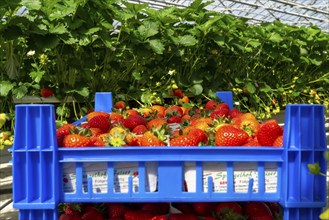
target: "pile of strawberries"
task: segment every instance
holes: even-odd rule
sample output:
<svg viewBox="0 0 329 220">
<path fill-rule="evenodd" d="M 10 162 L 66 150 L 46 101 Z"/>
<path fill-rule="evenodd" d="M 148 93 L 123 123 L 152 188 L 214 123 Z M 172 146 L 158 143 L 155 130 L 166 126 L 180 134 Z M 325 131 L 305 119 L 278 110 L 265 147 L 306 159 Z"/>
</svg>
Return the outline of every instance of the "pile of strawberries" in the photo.
<svg viewBox="0 0 329 220">
<path fill-rule="evenodd" d="M 208 100 L 202 108 L 198 107 L 187 108 L 182 105 L 154 105 L 150 107 L 144 107 L 136 109 L 129 109 L 123 101 L 116 102 L 112 112 L 92 112 L 87 115 L 86 122 L 78 126 L 71 124 L 65 124 L 57 129 L 57 136 L 58 146 L 69 148 L 97 146 L 95 147 L 111 146 L 115 147 L 124 146 L 267 146 L 282 147 L 283 128 L 279 126 L 276 120 L 272 119 L 261 122 L 251 113 L 244 113 L 236 109 L 230 109 L 228 104 L 213 100 Z"/>
<path fill-rule="evenodd" d="M 84 204 L 61 204 L 60 215 L 59 220 L 131 220 L 197 220 L 201 219 L 206 220 L 258 220 L 271 220 L 282 219 L 282 208 L 278 203 L 270 202 L 218 202 L 170 203 L 159 203 L 118 203 Z"/>
</svg>

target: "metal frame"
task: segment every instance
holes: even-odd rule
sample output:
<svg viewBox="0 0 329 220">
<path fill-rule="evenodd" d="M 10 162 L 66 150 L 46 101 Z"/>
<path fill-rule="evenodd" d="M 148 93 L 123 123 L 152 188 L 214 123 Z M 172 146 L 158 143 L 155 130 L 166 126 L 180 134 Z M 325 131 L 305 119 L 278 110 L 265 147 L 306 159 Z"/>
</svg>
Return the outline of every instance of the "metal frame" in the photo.
<svg viewBox="0 0 329 220">
<path fill-rule="evenodd" d="M 295 26 L 316 26 L 325 32 L 329 32 L 329 0 L 214 0 L 206 9 L 216 11 L 223 13 L 230 14 L 248 19 L 249 23 L 256 24 L 263 22 L 271 22 L 275 20 L 279 20 L 284 23 Z M 128 2 L 143 3 L 147 3 L 150 7 L 158 9 L 168 6 L 175 6 L 181 8 L 189 6 L 194 1 L 192 0 L 138 0 L 131 0 Z"/>
</svg>

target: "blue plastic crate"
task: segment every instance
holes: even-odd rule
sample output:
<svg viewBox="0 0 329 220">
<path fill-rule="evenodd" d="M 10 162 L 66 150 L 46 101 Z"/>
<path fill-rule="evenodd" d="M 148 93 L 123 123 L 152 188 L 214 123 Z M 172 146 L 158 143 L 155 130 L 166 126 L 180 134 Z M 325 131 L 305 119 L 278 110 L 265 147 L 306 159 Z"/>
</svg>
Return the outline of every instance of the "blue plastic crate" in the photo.
<svg viewBox="0 0 329 220">
<path fill-rule="evenodd" d="M 15 138 L 13 149 L 13 207 L 19 209 L 19 219 L 24 220 L 44 219 L 42 220 L 58 219 L 57 205 L 62 202 L 169 202 L 224 201 L 264 201 L 279 202 L 284 209 L 284 219 L 295 220 L 301 219 L 310 220 L 317 219 L 326 203 L 326 178 L 309 173 L 307 164 L 318 162 L 325 174 L 327 165 L 323 155 L 327 148 L 325 132 L 324 109 L 323 105 L 295 104 L 287 105 L 285 118 L 283 148 L 261 147 L 166 147 L 80 148 L 73 149 L 63 148 L 58 148 L 56 138 L 55 115 L 54 106 L 45 104 L 39 105 L 16 105 Z M 249 163 L 254 166 L 257 177 L 248 179 L 244 192 L 235 189 L 234 180 L 235 168 L 238 163 Z M 105 192 L 94 190 L 92 177 L 85 176 L 86 163 L 102 164 L 107 178 L 103 184 L 106 188 Z M 204 167 L 211 163 L 224 165 L 224 171 L 226 175 L 226 190 L 215 191 L 216 182 L 210 177 L 204 178 Z M 138 173 L 138 185 L 136 189 L 136 178 L 128 173 L 125 189 L 121 191 L 117 189 L 116 166 L 124 163 L 133 163 Z M 112 107 L 112 93 L 96 93 L 95 100 L 95 110 L 110 112 Z M 188 192 L 184 190 L 183 184 L 186 177 L 186 164 L 191 163 L 195 164 L 195 176 L 194 189 Z M 69 192 L 65 189 L 63 181 L 66 165 L 73 165 L 74 190 Z M 267 164 L 275 164 L 276 180 L 276 191 L 267 191 Z M 218 92 L 217 96 L 233 107 L 232 92 Z M 150 175 L 150 164 L 156 171 L 156 190 L 151 190 L 149 181 Z M 74 122 L 80 124 L 84 119 Z"/>
</svg>

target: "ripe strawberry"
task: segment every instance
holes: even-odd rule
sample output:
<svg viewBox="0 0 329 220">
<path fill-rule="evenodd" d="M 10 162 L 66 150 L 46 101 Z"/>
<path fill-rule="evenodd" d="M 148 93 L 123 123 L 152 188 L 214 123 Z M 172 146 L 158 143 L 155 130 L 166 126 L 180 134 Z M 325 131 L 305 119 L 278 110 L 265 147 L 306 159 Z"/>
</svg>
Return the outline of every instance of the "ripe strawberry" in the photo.
<svg viewBox="0 0 329 220">
<path fill-rule="evenodd" d="M 168 219 L 169 220 L 197 220 L 199 219 L 197 215 L 192 214 L 176 213 L 171 213 L 173 214 L 169 214 Z"/>
<path fill-rule="evenodd" d="M 89 121 L 94 117 L 98 115 L 102 115 L 108 118 L 109 118 L 110 114 L 105 112 L 99 111 L 93 111 L 95 112 L 90 112 L 87 116 L 87 121 Z"/>
<path fill-rule="evenodd" d="M 251 136 L 253 137 L 257 136 L 257 134 L 259 130 L 259 123 L 257 119 L 253 114 L 249 113 L 243 113 L 245 114 L 240 114 L 240 115 L 231 120 L 234 121 L 236 125 L 245 131 Z"/>
<path fill-rule="evenodd" d="M 62 213 L 59 218 L 59 220 L 82 220 L 80 216 L 78 215 L 71 215 L 64 213 Z"/>
<path fill-rule="evenodd" d="M 163 118 L 154 118 L 147 122 L 147 127 L 148 129 L 157 128 L 163 126 L 163 124 L 165 124 L 168 122 Z"/>
<path fill-rule="evenodd" d="M 151 220 L 167 220 L 167 216 L 165 215 L 156 215 L 158 216 L 154 216 Z"/>
<path fill-rule="evenodd" d="M 89 143 L 89 138 L 85 136 L 78 134 L 70 134 L 66 136 L 65 135 L 63 142 L 63 147 L 70 148 L 84 147 L 88 146 L 90 142 Z"/>
<path fill-rule="evenodd" d="M 226 118 L 229 114 L 229 109 L 223 108 L 221 109 L 217 110 L 215 109 L 212 113 L 211 111 L 210 116 L 213 120 L 214 119 Z"/>
<path fill-rule="evenodd" d="M 144 108 L 140 108 L 139 111 L 141 115 L 145 118 L 151 117 L 152 113 L 153 115 L 153 110 L 151 108 L 143 107 Z"/>
<path fill-rule="evenodd" d="M 179 89 L 175 89 L 174 91 L 174 95 L 178 97 L 178 98 L 182 98 L 183 96 L 183 92 Z"/>
<path fill-rule="evenodd" d="M 214 211 L 216 207 L 216 203 L 208 202 L 196 202 L 192 204 L 194 210 L 197 215 L 202 216 L 211 216 L 211 215 Z"/>
<path fill-rule="evenodd" d="M 229 111 L 229 116 L 231 119 L 236 117 L 237 116 L 242 115 L 240 114 L 244 114 L 240 111 L 241 110 L 235 109 L 234 108 Z"/>
<path fill-rule="evenodd" d="M 215 108 L 219 103 L 218 102 L 213 100 L 210 100 L 206 102 L 205 107 L 206 109 L 211 110 L 211 111 L 215 109 Z"/>
<path fill-rule="evenodd" d="M 229 124 L 225 124 L 221 126 L 220 126 L 216 132 L 215 135 L 215 142 L 216 146 L 241 146 L 247 142 L 249 138 L 249 135 L 244 131 Z"/>
<path fill-rule="evenodd" d="M 207 144 L 208 142 L 208 137 L 205 131 L 198 128 L 192 127 L 189 132 L 188 134 L 191 136 L 192 136 L 196 137 L 199 143 Z"/>
<path fill-rule="evenodd" d="M 272 146 L 276 138 L 277 138 L 283 134 L 283 128 L 279 126 L 279 125 L 275 119 L 271 119 L 261 123 L 257 136 L 257 138 L 261 146 Z"/>
<path fill-rule="evenodd" d="M 124 109 L 126 107 L 126 103 L 123 101 L 118 101 L 114 104 L 114 108 L 117 109 Z"/>
<path fill-rule="evenodd" d="M 169 106 L 165 111 L 165 116 L 169 117 L 174 115 L 179 116 L 183 116 L 183 110 L 180 106 L 176 105 L 172 105 L 174 106 Z"/>
<path fill-rule="evenodd" d="M 90 206 L 88 207 L 87 207 L 84 213 L 81 217 L 82 220 L 104 220 L 103 214 L 95 208 L 91 206 Z"/>
<path fill-rule="evenodd" d="M 254 138 L 252 138 L 248 140 L 245 144 L 242 145 L 244 146 L 261 146 L 258 141 L 256 137 Z"/>
<path fill-rule="evenodd" d="M 229 112 L 229 105 L 226 103 L 220 103 L 212 110 L 216 111 L 223 110 L 228 110 Z"/>
<path fill-rule="evenodd" d="M 52 96 L 54 94 L 53 90 L 46 88 L 42 88 L 40 92 L 41 96 L 41 97 L 46 98 Z"/>
<path fill-rule="evenodd" d="M 63 125 L 56 130 L 56 134 L 58 146 L 63 146 L 63 141 L 65 136 L 71 133 L 70 130 L 74 130 L 74 125 L 72 124 L 65 124 Z"/>
<path fill-rule="evenodd" d="M 111 124 L 108 118 L 102 115 L 98 115 L 96 116 L 95 116 L 91 119 L 88 122 L 88 126 L 91 128 L 98 128 L 102 130 L 105 133 L 109 131 Z"/>
<path fill-rule="evenodd" d="M 109 204 L 105 204 L 107 205 L 108 215 L 109 219 L 111 219 L 115 217 L 119 217 L 123 218 L 126 211 L 129 210 L 129 207 L 124 204 L 120 203 L 107 203 Z"/>
<path fill-rule="evenodd" d="M 181 123 L 182 121 L 182 117 L 180 116 L 175 115 L 171 116 L 167 118 L 167 122 L 168 124 L 177 123 Z"/>
<path fill-rule="evenodd" d="M 180 135 L 180 136 L 173 138 L 170 141 L 170 146 L 198 146 L 199 142 L 198 138 L 194 136 L 190 135 Z"/>
<path fill-rule="evenodd" d="M 75 215 L 79 216 L 81 213 L 81 206 L 78 204 L 70 204 L 66 203 L 65 205 L 65 209 L 64 210 L 65 214 L 70 215 Z"/>
<path fill-rule="evenodd" d="M 151 108 L 153 112 L 153 115 L 154 113 L 157 117 L 161 117 L 161 118 L 165 117 L 165 112 L 166 108 L 164 106 L 160 105 L 155 105 L 151 106 Z"/>
<path fill-rule="evenodd" d="M 128 117 L 132 115 L 139 115 L 139 112 L 135 109 L 127 109 L 125 112 L 125 113 L 127 116 Z"/>
<path fill-rule="evenodd" d="M 281 135 L 277 137 L 274 142 L 272 146 L 275 147 L 282 147 L 283 145 L 283 135 Z"/>
<path fill-rule="evenodd" d="M 166 146 L 165 142 L 162 139 L 166 137 L 159 137 L 155 135 L 152 131 L 146 131 L 140 139 L 140 146 Z"/>
<path fill-rule="evenodd" d="M 242 208 L 238 203 L 234 202 L 219 202 L 216 207 L 215 211 L 220 214 L 224 214 L 231 211 L 235 213 L 236 214 L 241 214 L 243 213 L 243 209 Z"/>
<path fill-rule="evenodd" d="M 273 217 L 270 208 L 263 202 L 247 202 L 244 207 L 244 212 L 248 217 L 248 219 L 253 220 L 259 220 L 257 219 L 263 220 L 263 219 L 265 220 L 270 219 L 268 220 L 273 220 Z"/>
<path fill-rule="evenodd" d="M 90 146 L 101 147 L 105 146 L 105 144 L 101 138 L 96 136 L 92 137 L 90 137 L 89 140 L 89 144 Z"/>
<path fill-rule="evenodd" d="M 149 212 L 154 214 L 155 215 L 165 215 L 169 213 L 170 205 L 169 203 L 162 202 L 159 202 L 155 203 L 146 203 L 142 205 L 141 210 Z"/>
<path fill-rule="evenodd" d="M 147 130 L 146 126 L 144 125 L 137 125 L 132 131 L 132 133 L 139 135 L 140 135 L 146 132 Z"/>
<path fill-rule="evenodd" d="M 112 112 L 109 114 L 109 118 L 110 120 L 112 125 L 122 123 L 124 120 L 124 116 L 120 113 L 116 112 Z"/>
<path fill-rule="evenodd" d="M 124 217 L 125 220 L 145 220 L 152 219 L 154 216 L 155 215 L 151 213 L 146 211 L 140 210 L 129 210 L 125 212 Z"/>
<path fill-rule="evenodd" d="M 147 122 L 145 118 L 139 115 L 132 115 L 130 116 L 123 121 L 123 126 L 127 128 L 132 131 L 137 125 L 142 125 L 146 126 Z"/>
</svg>

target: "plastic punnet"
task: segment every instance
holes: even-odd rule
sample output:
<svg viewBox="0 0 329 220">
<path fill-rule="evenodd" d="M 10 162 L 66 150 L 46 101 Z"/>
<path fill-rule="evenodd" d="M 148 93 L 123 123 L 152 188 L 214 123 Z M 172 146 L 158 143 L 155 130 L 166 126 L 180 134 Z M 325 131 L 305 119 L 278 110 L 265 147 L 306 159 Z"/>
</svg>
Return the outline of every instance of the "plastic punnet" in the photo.
<svg viewBox="0 0 329 220">
<path fill-rule="evenodd" d="M 19 209 L 19 219 L 24 220 L 41 219 L 45 220 L 58 219 L 57 205 L 62 202 L 170 202 L 223 201 L 264 201 L 279 202 L 284 209 L 284 220 L 317 220 L 326 202 L 326 178 L 310 174 L 306 164 L 318 162 L 326 174 L 326 162 L 322 154 L 327 150 L 324 116 L 324 107 L 320 105 L 297 104 L 299 105 L 287 105 L 285 118 L 283 148 L 263 147 L 217 147 L 211 146 L 199 148 L 195 147 L 159 147 L 91 148 L 58 148 L 56 140 L 55 118 L 54 105 L 16 105 L 15 140 L 13 147 L 13 207 Z M 95 102 L 95 110 L 111 111 L 112 103 L 112 93 L 96 93 Z M 183 186 L 185 180 L 187 185 L 187 191 Z M 233 103 L 232 99 L 224 101 Z M 232 95 L 228 91 L 228 98 Z"/>
</svg>

